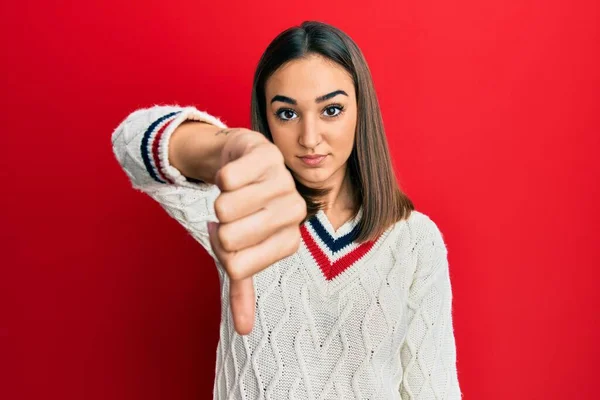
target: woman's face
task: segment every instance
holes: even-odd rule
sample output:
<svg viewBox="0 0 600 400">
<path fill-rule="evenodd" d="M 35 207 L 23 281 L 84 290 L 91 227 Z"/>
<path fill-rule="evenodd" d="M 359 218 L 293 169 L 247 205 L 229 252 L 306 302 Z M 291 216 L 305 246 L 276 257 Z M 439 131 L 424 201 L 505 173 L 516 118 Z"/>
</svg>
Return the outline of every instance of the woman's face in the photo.
<svg viewBox="0 0 600 400">
<path fill-rule="evenodd" d="M 292 61 L 277 70 L 267 81 L 265 87 L 267 119 L 274 143 L 282 153 L 286 164 L 292 171 L 295 178 L 306 186 L 315 188 L 328 187 L 341 183 L 345 175 L 347 162 L 353 148 L 357 117 L 356 94 L 351 76 L 340 66 L 320 56 L 312 55 L 308 57 Z"/>
</svg>

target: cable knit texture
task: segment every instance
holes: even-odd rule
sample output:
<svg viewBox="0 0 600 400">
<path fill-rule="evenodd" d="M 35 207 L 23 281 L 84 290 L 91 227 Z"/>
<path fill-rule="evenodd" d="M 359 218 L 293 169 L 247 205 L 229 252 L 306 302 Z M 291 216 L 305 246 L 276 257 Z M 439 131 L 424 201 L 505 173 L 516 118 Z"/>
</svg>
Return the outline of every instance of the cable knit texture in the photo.
<svg viewBox="0 0 600 400">
<path fill-rule="evenodd" d="M 212 251 L 207 234 L 207 221 L 217 221 L 212 204 L 220 191 L 215 185 L 191 183 L 170 164 L 168 158 L 169 137 L 179 124 L 187 119 L 198 120 L 225 127 L 219 119 L 192 107 L 157 106 L 132 112 L 112 134 L 113 151 L 134 186 L 152 197 L 196 239 L 214 259 L 220 277 L 222 310 L 219 343 L 217 347 L 214 392 L 214 399 L 403 399 L 461 399 L 456 367 L 456 353 L 451 311 L 452 295 L 445 242 L 436 224 L 424 214 L 414 211 L 410 217 L 393 225 L 377 240 L 360 244 L 355 242 L 356 227 L 362 213 L 335 230 L 322 211 L 301 226 L 302 242 L 297 252 L 265 269 L 253 277 L 257 298 L 257 310 L 253 331 L 245 337 L 235 332 L 229 306 L 228 277 Z"/>
</svg>

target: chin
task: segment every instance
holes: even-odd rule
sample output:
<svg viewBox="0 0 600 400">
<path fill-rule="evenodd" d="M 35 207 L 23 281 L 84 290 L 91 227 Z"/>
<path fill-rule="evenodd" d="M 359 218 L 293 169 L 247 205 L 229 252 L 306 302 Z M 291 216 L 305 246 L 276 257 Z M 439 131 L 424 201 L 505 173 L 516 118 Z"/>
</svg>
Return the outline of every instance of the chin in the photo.
<svg viewBox="0 0 600 400">
<path fill-rule="evenodd" d="M 307 171 L 305 170 L 300 172 L 292 170 L 294 178 L 296 178 L 299 182 L 308 187 L 312 187 L 316 188 L 322 186 L 331 176 L 330 170 L 325 169 L 315 169 Z"/>
</svg>

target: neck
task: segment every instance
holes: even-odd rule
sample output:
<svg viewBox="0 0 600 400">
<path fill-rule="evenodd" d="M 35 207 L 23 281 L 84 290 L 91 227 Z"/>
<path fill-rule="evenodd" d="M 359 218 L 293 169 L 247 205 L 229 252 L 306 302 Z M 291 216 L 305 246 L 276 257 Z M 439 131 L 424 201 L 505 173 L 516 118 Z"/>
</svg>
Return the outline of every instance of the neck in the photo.
<svg viewBox="0 0 600 400">
<path fill-rule="evenodd" d="M 338 216 L 341 218 L 348 218 L 354 215 L 356 207 L 356 197 L 354 193 L 354 189 L 348 171 L 347 164 L 335 171 L 327 180 L 317 183 L 311 182 L 309 183 L 297 177 L 295 177 L 300 183 L 308 188 L 317 189 L 329 189 L 328 193 L 319 199 L 322 205 L 321 208 L 328 217 Z"/>
<path fill-rule="evenodd" d="M 353 190 L 351 180 L 346 168 L 342 171 L 338 171 L 340 176 L 331 178 L 338 178 L 331 181 L 329 186 L 332 190 L 323 199 L 324 208 L 323 209 L 327 214 L 340 212 L 343 213 L 350 211 L 354 209 L 354 198 L 352 194 Z"/>
</svg>

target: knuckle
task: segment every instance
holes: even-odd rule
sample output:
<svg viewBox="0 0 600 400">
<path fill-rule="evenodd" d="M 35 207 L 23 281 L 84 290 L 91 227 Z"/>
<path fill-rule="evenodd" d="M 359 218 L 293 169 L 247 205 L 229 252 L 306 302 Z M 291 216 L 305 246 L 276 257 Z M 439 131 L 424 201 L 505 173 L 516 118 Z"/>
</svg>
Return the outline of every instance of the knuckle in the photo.
<svg viewBox="0 0 600 400">
<path fill-rule="evenodd" d="M 220 196 L 215 200 L 214 205 L 215 214 L 216 214 L 218 220 L 223 222 L 227 220 L 228 216 L 228 205 L 226 199 L 223 198 L 222 195 L 218 195 Z"/>
<path fill-rule="evenodd" d="M 272 143 L 269 142 L 265 143 L 265 150 L 267 151 L 270 158 L 274 163 L 279 164 L 283 164 L 284 160 L 284 158 L 282 152 Z"/>
<path fill-rule="evenodd" d="M 223 249 L 228 252 L 232 252 L 236 250 L 236 241 L 232 234 L 228 232 L 228 231 L 227 227 L 222 227 L 219 231 L 219 240 Z"/>
<path fill-rule="evenodd" d="M 307 215 L 307 204 L 304 198 L 299 194 L 296 195 L 295 208 L 296 214 L 295 214 L 299 220 L 303 220 Z"/>
<path fill-rule="evenodd" d="M 233 175 L 230 168 L 226 165 L 218 172 L 219 176 L 219 185 L 222 190 L 226 190 L 227 188 L 231 187 L 232 183 L 232 179 Z"/>
<path fill-rule="evenodd" d="M 240 280 L 245 278 L 246 277 L 244 272 L 239 261 L 239 257 L 237 257 L 230 260 L 229 264 L 226 269 L 227 273 L 231 280 Z"/>
<path fill-rule="evenodd" d="M 276 178 L 277 186 L 283 195 L 291 192 L 295 189 L 295 182 L 290 172 L 286 169 L 284 165 L 280 165 L 282 166 L 277 166 L 277 173 L 273 173 L 275 180 Z"/>
<path fill-rule="evenodd" d="M 301 243 L 301 236 L 300 229 L 295 229 L 294 232 L 292 239 L 294 250 L 294 252 L 297 251 Z"/>
<path fill-rule="evenodd" d="M 252 140 L 252 136 L 248 135 L 243 136 L 246 140 L 240 145 L 242 146 L 241 150 L 241 154 L 242 154 L 246 155 L 255 151 L 257 151 L 257 144 Z"/>
<path fill-rule="evenodd" d="M 228 254 L 219 253 L 217 256 L 218 258 L 218 260 L 225 270 L 228 272 L 230 268 L 230 258 Z"/>
<path fill-rule="evenodd" d="M 291 255 L 295 253 L 298 249 L 300 244 L 300 239 L 299 230 L 293 230 L 290 234 L 288 240 L 286 240 L 286 251 L 287 255 Z M 295 232 L 298 231 L 298 233 Z"/>
<path fill-rule="evenodd" d="M 294 179 L 292 175 L 284 166 L 283 168 L 284 170 L 285 182 L 287 186 L 287 188 L 291 191 L 295 190 L 296 186 Z"/>
<path fill-rule="evenodd" d="M 264 135 L 261 133 L 247 128 L 243 128 L 243 132 L 249 137 L 250 137 L 255 140 L 259 140 L 266 139 Z"/>
</svg>

